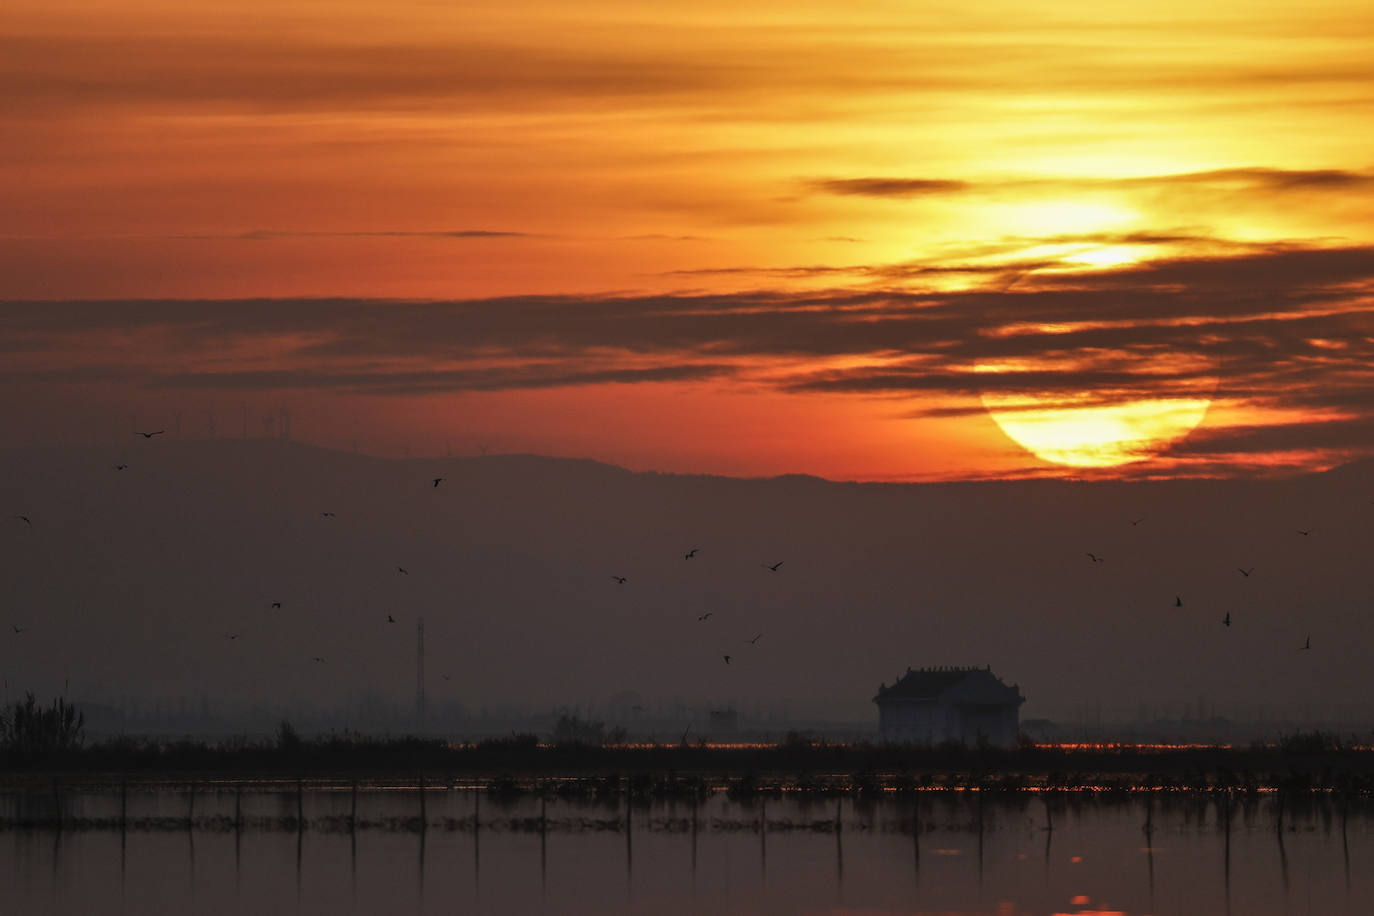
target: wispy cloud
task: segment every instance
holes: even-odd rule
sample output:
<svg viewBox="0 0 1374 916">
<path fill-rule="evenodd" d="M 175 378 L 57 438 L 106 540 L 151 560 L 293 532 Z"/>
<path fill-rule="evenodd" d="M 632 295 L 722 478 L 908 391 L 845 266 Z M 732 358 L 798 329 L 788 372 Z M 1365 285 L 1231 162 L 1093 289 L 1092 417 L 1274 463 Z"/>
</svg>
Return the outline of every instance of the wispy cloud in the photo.
<svg viewBox="0 0 1374 916">
<path fill-rule="evenodd" d="M 174 235 L 169 238 L 191 240 L 229 240 L 266 241 L 284 239 L 319 238 L 415 238 L 471 240 L 521 238 L 543 238 L 540 234 L 513 231 L 477 229 L 441 230 L 358 230 L 346 231 L 278 230 L 255 229 L 237 233 L 211 234 L 207 233 Z"/>
<path fill-rule="evenodd" d="M 1294 249 L 1165 261 L 1072 276 L 1056 275 L 1008 292 L 969 290 L 944 293 L 878 290 L 623 297 L 517 297 L 465 301 L 283 300 L 12 303 L 0 315 L 0 338 L 24 343 L 0 386 L 120 381 L 141 388 L 212 390 L 322 390 L 391 396 L 595 385 L 735 380 L 795 394 L 881 398 L 902 412 L 935 417 L 977 411 L 976 397 L 986 391 L 1035 397 L 1039 406 L 1109 404 L 1141 397 L 1189 397 L 1202 390 L 1233 407 L 1281 412 L 1275 423 L 1241 423 L 1200 433 L 1175 458 L 1202 464 L 1291 447 L 1358 453 L 1374 444 L 1367 430 L 1374 421 L 1374 248 Z"/>
<path fill-rule="evenodd" d="M 1259 167 L 1245 167 L 1131 177 L 1106 178 L 1090 177 L 1014 178 L 975 181 L 927 177 L 874 177 L 809 179 L 802 184 L 811 191 L 824 194 L 884 198 L 903 198 L 944 195 L 984 194 L 1044 190 L 1066 191 L 1121 190 L 1153 190 L 1183 187 L 1272 193 L 1318 191 L 1338 193 L 1374 188 L 1374 173 L 1336 169 L 1294 170 Z"/>
</svg>

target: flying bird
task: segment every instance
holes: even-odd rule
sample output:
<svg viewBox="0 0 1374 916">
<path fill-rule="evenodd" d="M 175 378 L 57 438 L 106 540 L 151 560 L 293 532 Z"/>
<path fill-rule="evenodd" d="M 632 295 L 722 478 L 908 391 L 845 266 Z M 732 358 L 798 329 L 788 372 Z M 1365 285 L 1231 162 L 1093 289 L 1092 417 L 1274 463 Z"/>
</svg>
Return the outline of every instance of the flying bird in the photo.
<svg viewBox="0 0 1374 916">
<path fill-rule="evenodd" d="M 409 575 L 408 571 L 405 568 L 398 565 L 396 568 L 399 574 Z"/>
<path fill-rule="evenodd" d="M 163 434 L 166 430 L 158 430 L 149 432 L 137 431 L 133 434 L 142 436 L 146 439 L 150 439 L 157 435 Z"/>
<path fill-rule="evenodd" d="M 441 674 L 441 676 L 442 680 L 446 681 L 450 681 L 451 680 L 451 676 L 447 674 Z"/>
<path fill-rule="evenodd" d="M 1104 562 L 1104 558 L 1101 557 L 1091 552 L 1087 552 L 1086 555 L 1090 558 L 1091 562 L 1095 563 L 1099 563 Z"/>
<path fill-rule="evenodd" d="M 610 577 L 615 580 L 618 584 L 622 585 L 626 583 L 629 577 L 614 575 Z"/>
<path fill-rule="evenodd" d="M 1229 612 L 1227 612 L 1224 617 L 1222 622 L 1224 626 L 1228 627 L 1231 626 L 1231 616 Z"/>
<path fill-rule="evenodd" d="M 282 609 L 282 601 L 273 601 L 270 606 L 275 609 Z"/>
<path fill-rule="evenodd" d="M 759 632 L 756 636 L 751 639 L 746 641 L 749 645 L 756 645 L 759 640 L 763 634 Z"/>
<path fill-rule="evenodd" d="M 324 657 L 316 656 L 311 658 L 313 662 L 320 663 L 325 663 L 326 659 Z"/>
<path fill-rule="evenodd" d="M 693 548 L 685 554 L 684 558 L 689 559 L 693 558 L 698 552 L 700 548 Z"/>
<path fill-rule="evenodd" d="M 723 655 L 724 662 L 728 665 L 731 663 L 732 656 L 728 655 Z"/>
<path fill-rule="evenodd" d="M 128 464 L 121 464 L 123 463 L 115 465 L 114 468 L 115 470 L 120 471 L 124 470 L 128 468 Z"/>
<path fill-rule="evenodd" d="M 28 516 L 24 515 L 14 515 L 13 518 L 24 521 L 27 525 L 32 526 L 31 520 Z"/>
<path fill-rule="evenodd" d="M 1296 532 L 1304 536 L 1309 536 L 1311 533 L 1311 529 L 1305 529 L 1307 530 L 1300 529 Z"/>
<path fill-rule="evenodd" d="M 223 634 L 225 638 L 231 640 L 235 640 L 239 638 L 239 634 L 224 633 L 226 634 Z"/>
<path fill-rule="evenodd" d="M 433 478 L 433 487 L 436 488 L 443 482 L 447 479 L 444 477 Z"/>
<path fill-rule="evenodd" d="M 389 614 L 385 616 L 387 616 L 387 622 L 394 624 L 396 621 L 393 615 Z"/>
<path fill-rule="evenodd" d="M 1311 650 L 1310 639 L 1310 634 L 1306 639 L 1304 646 L 1300 647 L 1300 651 L 1303 650 Z"/>
<path fill-rule="evenodd" d="M 320 513 L 321 517 L 326 518 L 331 518 L 335 517 L 335 513 L 331 511 L 324 511 Z"/>
<path fill-rule="evenodd" d="M 1238 568 L 1237 569 L 1243 577 L 1250 577 L 1255 568 L 1251 567 L 1250 569 Z"/>
<path fill-rule="evenodd" d="M 699 622 L 703 622 L 713 616 L 713 612 L 707 612 L 697 618 Z"/>
<path fill-rule="evenodd" d="M 1133 526 L 1137 526 L 1146 519 L 1142 518 L 1144 517 L 1136 519 L 1130 520 L 1129 519 L 1129 523 Z"/>
<path fill-rule="evenodd" d="M 13 631 L 17 634 L 21 634 L 29 628 L 11 624 Z"/>
<path fill-rule="evenodd" d="M 777 572 L 780 566 L 783 565 L 784 561 L 780 561 L 776 563 L 771 565 L 767 564 L 759 564 L 764 568 L 766 568 L 772 571 Z"/>
<path fill-rule="evenodd" d="M 1176 596 L 1175 603 L 1174 607 L 1182 607 L 1183 603 L 1180 596 Z"/>
</svg>

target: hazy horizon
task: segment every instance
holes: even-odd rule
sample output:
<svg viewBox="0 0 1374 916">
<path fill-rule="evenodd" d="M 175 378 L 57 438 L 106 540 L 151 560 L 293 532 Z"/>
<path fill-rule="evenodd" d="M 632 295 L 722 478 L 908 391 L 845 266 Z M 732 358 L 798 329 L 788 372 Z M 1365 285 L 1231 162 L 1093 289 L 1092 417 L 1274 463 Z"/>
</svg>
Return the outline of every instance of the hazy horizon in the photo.
<svg viewBox="0 0 1374 916">
<path fill-rule="evenodd" d="M 11 694 L 30 687 L 50 696 L 70 677 L 74 696 L 207 698 L 216 706 L 337 707 L 367 694 L 404 712 L 414 706 L 416 618 L 426 619 L 427 696 L 432 705 L 534 710 L 604 701 L 621 691 L 635 691 L 646 708 L 676 701 L 862 722 L 876 688 L 912 666 L 986 665 L 1028 698 L 1021 717 L 1063 720 L 1192 713 L 1328 721 L 1365 719 L 1371 675 L 1363 660 L 1371 633 L 1362 558 L 1374 533 L 1374 467 L 1365 461 L 1327 473 L 1264 481 L 1001 481 L 931 484 L 836 483 L 801 476 L 755 479 L 631 472 L 589 461 L 528 456 L 384 459 L 275 440 L 138 439 L 127 443 L 0 450 L 8 614 L 1 661 Z"/>
</svg>

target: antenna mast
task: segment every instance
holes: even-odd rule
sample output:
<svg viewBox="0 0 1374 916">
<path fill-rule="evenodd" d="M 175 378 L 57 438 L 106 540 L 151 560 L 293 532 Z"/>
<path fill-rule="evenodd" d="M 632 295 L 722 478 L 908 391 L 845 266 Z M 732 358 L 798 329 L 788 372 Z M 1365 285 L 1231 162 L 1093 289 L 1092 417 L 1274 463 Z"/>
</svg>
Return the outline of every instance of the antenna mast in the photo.
<svg viewBox="0 0 1374 916">
<path fill-rule="evenodd" d="M 416 703 L 415 712 L 417 723 L 423 722 L 426 704 L 424 683 L 425 679 L 424 674 L 425 651 L 424 646 L 424 621 L 422 617 L 417 620 L 417 658 L 416 681 Z"/>
</svg>

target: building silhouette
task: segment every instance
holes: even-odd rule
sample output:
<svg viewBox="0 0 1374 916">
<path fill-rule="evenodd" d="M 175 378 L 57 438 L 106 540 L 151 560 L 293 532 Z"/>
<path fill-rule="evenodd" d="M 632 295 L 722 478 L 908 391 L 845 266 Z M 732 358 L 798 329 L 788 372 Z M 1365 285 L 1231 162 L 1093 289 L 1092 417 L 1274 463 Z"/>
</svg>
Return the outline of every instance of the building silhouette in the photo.
<svg viewBox="0 0 1374 916">
<path fill-rule="evenodd" d="M 1019 707 L 1025 700 L 1016 684 L 1007 686 L 986 667 L 939 667 L 935 668 L 910 669 L 890 686 L 882 684 L 873 700 L 878 706 L 880 739 L 892 742 L 935 744 L 951 741 L 1009 746 L 1016 742 L 1019 731 Z"/>
</svg>

